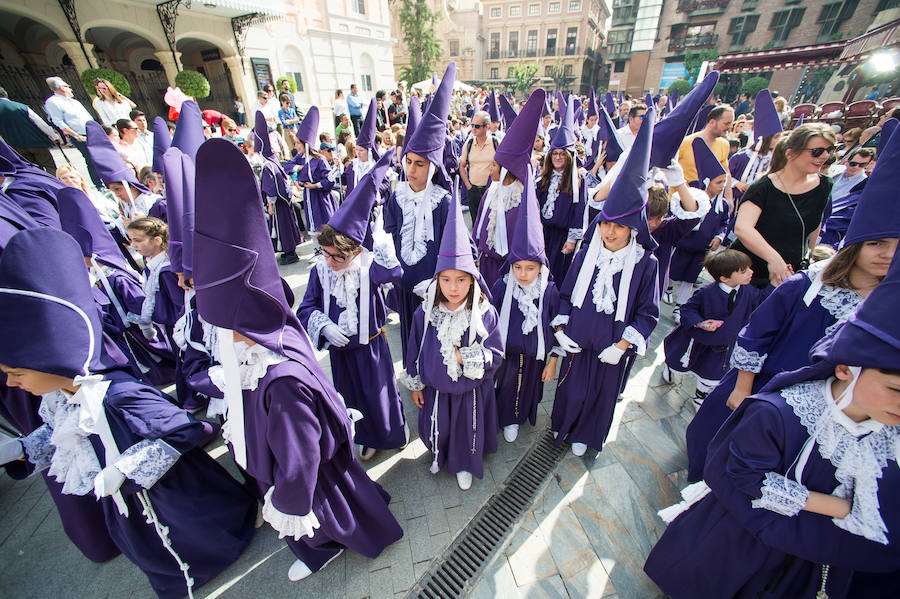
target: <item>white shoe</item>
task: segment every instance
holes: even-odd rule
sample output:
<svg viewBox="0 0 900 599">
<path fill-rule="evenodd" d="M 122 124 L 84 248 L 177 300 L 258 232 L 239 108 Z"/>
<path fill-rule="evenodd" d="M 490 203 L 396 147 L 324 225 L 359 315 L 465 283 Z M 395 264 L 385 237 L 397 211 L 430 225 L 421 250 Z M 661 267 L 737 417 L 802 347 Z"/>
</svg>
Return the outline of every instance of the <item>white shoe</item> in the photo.
<svg viewBox="0 0 900 599">
<path fill-rule="evenodd" d="M 664 363 L 661 375 L 662 380 L 667 384 L 673 384 L 673 373 L 671 369 Z"/>
<path fill-rule="evenodd" d="M 290 568 L 288 574 L 289 581 L 295 582 L 304 579 L 313 573 L 306 564 L 302 560 L 296 559 Z"/>
<path fill-rule="evenodd" d="M 663 297 L 663 302 L 667 304 L 672 304 L 673 300 L 673 295 L 672 288 L 670 287 L 664 292 Z"/>
<path fill-rule="evenodd" d="M 504 437 L 506 441 L 510 443 L 514 442 L 517 438 L 519 428 L 519 424 L 513 424 L 504 427 L 503 432 Z"/>
<path fill-rule="evenodd" d="M 265 522 L 263 515 L 263 504 L 258 502 L 258 509 L 254 525 L 254 528 L 257 529 L 261 528 Z"/>
<path fill-rule="evenodd" d="M 574 455 L 579 457 L 584 455 L 587 449 L 587 445 L 583 443 L 576 442 L 571 444 L 571 448 Z"/>
<path fill-rule="evenodd" d="M 364 462 L 369 461 L 375 455 L 377 450 L 375 448 L 360 446 L 360 450 L 359 455 L 360 460 Z"/>
<path fill-rule="evenodd" d="M 465 471 L 459 471 L 456 475 L 459 488 L 464 491 L 470 489 L 472 482 L 472 473 Z"/>
<path fill-rule="evenodd" d="M 675 323 L 676 324 L 680 324 L 681 320 L 680 311 L 680 306 L 675 306 L 673 309 L 672 316 Z"/>
<path fill-rule="evenodd" d="M 553 437 L 555 441 L 558 437 L 559 433 L 558 431 L 551 431 L 553 432 Z"/>
</svg>

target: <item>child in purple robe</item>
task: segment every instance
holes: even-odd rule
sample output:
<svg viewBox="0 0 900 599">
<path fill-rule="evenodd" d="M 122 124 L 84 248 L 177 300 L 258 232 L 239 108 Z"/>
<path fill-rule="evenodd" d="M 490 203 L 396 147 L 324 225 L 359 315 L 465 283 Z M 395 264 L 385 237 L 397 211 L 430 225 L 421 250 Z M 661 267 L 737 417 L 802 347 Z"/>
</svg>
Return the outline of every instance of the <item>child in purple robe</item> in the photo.
<svg viewBox="0 0 900 599">
<path fill-rule="evenodd" d="M 622 170 L 614 183 L 599 216 L 589 227 L 594 231 L 588 244 L 579 251 L 560 290 L 560 315 L 551 323 L 556 329 L 557 344 L 568 354 L 562 362 L 550 426 L 557 436 L 557 442 L 570 441 L 574 455 L 583 455 L 589 446 L 600 451 L 609 431 L 617 398 L 627 370 L 626 355 L 643 354 L 649 337 L 658 321 L 657 266 L 646 215 L 650 144 L 654 115 L 652 109 L 644 121 Z"/>
<path fill-rule="evenodd" d="M 504 343 L 505 360 L 495 374 L 495 394 L 497 398 L 499 422 L 507 442 L 515 442 L 520 427 L 527 419 L 533 427 L 536 422 L 538 404 L 543 396 L 543 383 L 551 381 L 555 376 L 558 356 L 550 351 L 553 331 L 549 323 L 557 313 L 559 305 L 559 293 L 553 280 L 544 248 L 544 240 L 535 192 L 533 171 L 529 170 L 525 186 L 526 193 L 513 236 L 507 262 L 508 271 L 492 288 L 493 303 L 500 316 L 500 330 Z"/>
<path fill-rule="evenodd" d="M 708 257 L 704 265 L 715 281 L 697 291 L 683 307 L 680 324 L 666 336 L 664 343 L 666 360 L 662 377 L 665 382 L 671 383 L 673 379 L 672 372 L 692 372 L 698 377 L 693 401 L 698 407 L 727 371 L 731 354 L 739 332 L 748 323 L 751 314 L 765 297 L 762 291 L 748 285 L 752 274 L 749 257 L 735 250 L 724 250 Z"/>
<path fill-rule="evenodd" d="M 456 476 L 460 490 L 470 489 L 473 475 L 482 479 L 484 455 L 497 451 L 498 423 L 493 378 L 504 354 L 497 313 L 486 296 L 487 290 L 475 264 L 471 249 L 471 242 L 462 217 L 461 205 L 455 201 L 454 210 L 449 218 L 442 238 L 433 280 L 429 285 L 425 301 L 416 311 L 405 358 L 405 371 L 400 380 L 410 391 L 414 403 L 419 409 L 419 436 L 433 455 L 430 471 L 435 474 L 445 467 Z"/>
<path fill-rule="evenodd" d="M 670 524 L 648 557 L 644 570 L 673 599 L 701 597 L 818 597 L 843 598 L 895 596 L 893 582 L 900 563 L 900 509 L 900 469 L 896 466 L 900 439 L 900 370 L 900 333 L 894 307 L 900 287 L 900 259 L 895 261 L 883 283 L 871 292 L 847 323 L 812 349 L 812 364 L 793 372 L 781 373 L 748 401 L 743 401 L 711 441 L 702 480 L 681 491 L 686 500 L 659 513 Z M 879 580 L 877 588 L 863 588 Z"/>
<path fill-rule="evenodd" d="M 315 346 L 329 348 L 332 367 L 332 380 L 348 407 L 359 411 L 364 418 L 356 424 L 355 439 L 362 461 L 370 460 L 378 449 L 394 449 L 406 446 L 409 434 L 393 368 L 393 363 L 384 328 L 388 314 L 379 289 L 382 285 L 399 284 L 402 273 L 390 242 L 375 245 L 368 220 L 381 183 L 390 165 L 392 156 L 385 154 L 378 163 L 355 187 L 344 203 L 318 233 L 319 254 L 323 257 L 312 270 L 306 292 L 297 314 Z"/>
<path fill-rule="evenodd" d="M 273 526 L 297 558 L 288 571 L 289 580 L 299 580 L 323 568 L 347 547 L 372 559 L 402 536 L 402 530 L 387 506 L 391 497 L 369 477 L 354 458 L 351 420 L 344 402 L 319 365 L 310 341 L 291 309 L 273 255 L 267 249 L 270 243 L 254 174 L 239 149 L 225 139 L 210 139 L 198 150 L 193 275 L 198 309 L 203 319 L 217 327 L 217 341 L 224 374 L 227 417 L 222 431 L 238 466 L 252 478 L 262 504 L 262 518 Z"/>
<path fill-rule="evenodd" d="M 3 460 L 24 458 L 35 471 L 46 469 L 63 485 L 63 493 L 84 496 L 92 493 L 100 500 L 109 534 L 123 554 L 144 571 L 159 598 L 180 598 L 224 571 L 239 555 L 252 538 L 256 507 L 253 496 L 202 450 L 214 436 L 214 429 L 175 406 L 158 390 L 138 381 L 110 362 L 104 348 L 100 323 L 78 245 L 66 234 L 49 228 L 19 232 L 5 248 L 0 263 L 0 328 L 19 342 L 0 345 L 0 364 L 9 384 L 43 396 L 40 413 L 45 424 L 22 438 L 3 443 Z M 41 259 L 49 251 L 55 258 L 51 261 Z"/>
<path fill-rule="evenodd" d="M 330 219 L 336 208 L 335 199 L 331 193 L 335 186 L 335 181 L 331 176 L 331 169 L 322 156 L 311 147 L 307 148 L 301 140 L 299 147 L 302 151 L 306 151 L 308 158 L 298 174 L 297 181 L 303 190 L 306 225 L 310 232 L 316 231 Z"/>
</svg>

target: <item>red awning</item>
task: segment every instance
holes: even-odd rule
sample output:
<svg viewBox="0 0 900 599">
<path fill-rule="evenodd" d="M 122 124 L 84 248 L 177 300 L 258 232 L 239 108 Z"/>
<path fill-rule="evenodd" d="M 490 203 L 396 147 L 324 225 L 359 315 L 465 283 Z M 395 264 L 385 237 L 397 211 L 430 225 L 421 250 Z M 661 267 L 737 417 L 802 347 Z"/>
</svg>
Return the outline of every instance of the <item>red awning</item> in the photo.
<svg viewBox="0 0 900 599">
<path fill-rule="evenodd" d="M 876 50 L 893 47 L 900 45 L 900 20 L 896 20 L 887 24 L 867 32 L 859 37 L 849 40 L 841 55 L 841 59 L 865 60 L 870 53 Z"/>
<path fill-rule="evenodd" d="M 812 66 L 819 67 L 837 66 L 841 64 L 841 54 L 847 44 L 846 40 L 826 43 L 789 48 L 782 48 L 749 52 L 739 52 L 722 55 L 714 63 L 714 68 L 722 73 L 743 73 L 803 68 Z"/>
</svg>

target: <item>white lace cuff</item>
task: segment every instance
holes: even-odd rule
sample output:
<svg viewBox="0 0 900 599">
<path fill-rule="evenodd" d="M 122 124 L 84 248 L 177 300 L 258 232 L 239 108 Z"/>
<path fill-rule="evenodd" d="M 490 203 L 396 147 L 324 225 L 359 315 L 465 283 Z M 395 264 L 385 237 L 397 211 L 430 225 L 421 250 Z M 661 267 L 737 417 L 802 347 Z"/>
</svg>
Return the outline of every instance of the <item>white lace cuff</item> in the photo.
<svg viewBox="0 0 900 599">
<path fill-rule="evenodd" d="M 622 338 L 632 344 L 635 348 L 637 355 L 644 356 L 646 349 L 646 340 L 633 326 L 627 326 L 623 333 Z"/>
<path fill-rule="evenodd" d="M 20 439 L 23 447 L 25 457 L 34 467 L 36 472 L 43 470 L 49 466 L 55 450 L 50 441 L 53 430 L 48 424 L 45 424 Z"/>
<path fill-rule="evenodd" d="M 302 516 L 286 514 L 280 511 L 272 505 L 273 485 L 265 494 L 262 512 L 263 519 L 271 525 L 279 533 L 279 538 L 291 537 L 297 542 L 304 536 L 312 538 L 316 529 L 320 527 L 320 523 L 312 511 Z"/>
<path fill-rule="evenodd" d="M 690 212 L 684 209 L 680 197 L 678 193 L 673 194 L 670 203 L 670 210 L 673 216 L 681 220 L 697 219 L 695 218 L 703 219 L 709 211 L 711 207 L 711 203 L 705 191 L 689 187 L 691 194 L 698 203 L 698 207 L 696 211 Z"/>
<path fill-rule="evenodd" d="M 463 376 L 473 380 L 478 380 L 484 377 L 485 371 L 485 364 L 490 362 L 490 357 L 479 342 L 469 346 L 463 346 L 459 348 L 460 353 L 463 359 Z"/>
<path fill-rule="evenodd" d="M 117 469 L 137 484 L 146 489 L 151 488 L 173 466 L 180 456 L 180 453 L 167 443 L 160 439 L 151 440 L 145 439 L 130 447 L 121 454 L 114 464 Z"/>
<path fill-rule="evenodd" d="M 881 519 L 876 520 L 871 518 L 866 518 L 859 507 L 860 502 L 854 501 L 850 513 L 844 518 L 832 518 L 833 523 L 840 528 L 855 535 L 861 536 L 867 539 L 885 545 L 889 544 L 885 533 L 887 529 L 884 525 Z"/>
<path fill-rule="evenodd" d="M 569 228 L 567 236 L 567 242 L 574 243 L 583 238 L 583 228 Z"/>
<path fill-rule="evenodd" d="M 737 344 L 734 348 L 730 362 L 731 367 L 747 372 L 756 373 L 760 372 L 768 354 L 759 355 L 756 351 L 749 351 Z"/>
<path fill-rule="evenodd" d="M 780 474 L 767 472 L 761 490 L 761 497 L 750 502 L 752 507 L 766 509 L 782 515 L 792 517 L 801 511 L 806 504 L 810 491 L 803 485 Z"/>
<path fill-rule="evenodd" d="M 207 418 L 214 418 L 218 416 L 225 416 L 227 409 L 227 401 L 223 398 L 218 398 L 210 397 L 206 413 Z"/>
<path fill-rule="evenodd" d="M 307 325 L 307 330 L 314 348 L 318 348 L 320 346 L 321 332 L 327 325 L 334 324 L 328 316 L 323 311 L 315 310 L 310 314 Z M 330 301 L 330 298 L 326 298 L 326 301 Z"/>
<path fill-rule="evenodd" d="M 212 383 L 224 396 L 225 390 L 225 385 L 224 370 L 222 364 L 218 364 L 208 368 L 207 373 Z"/>
<path fill-rule="evenodd" d="M 549 352 L 547 357 L 551 356 L 564 357 L 567 353 L 559 346 L 553 346 Z"/>
<path fill-rule="evenodd" d="M 390 269 L 394 268 L 400 264 L 398 259 L 396 253 L 393 243 L 388 243 L 388 242 L 376 244 L 373 249 L 373 256 L 374 262 L 385 268 Z"/>
<path fill-rule="evenodd" d="M 550 326 L 554 328 L 564 326 L 568 323 L 569 319 L 569 315 L 564 315 L 560 314 L 553 318 L 550 323 Z"/>
<path fill-rule="evenodd" d="M 420 391 L 424 389 L 424 386 L 419 375 L 411 376 L 408 373 L 404 372 L 398 376 L 398 382 L 411 391 Z"/>
<path fill-rule="evenodd" d="M 277 200 L 277 196 L 266 196 L 267 203 L 270 205 L 274 205 L 275 204 Z"/>
</svg>

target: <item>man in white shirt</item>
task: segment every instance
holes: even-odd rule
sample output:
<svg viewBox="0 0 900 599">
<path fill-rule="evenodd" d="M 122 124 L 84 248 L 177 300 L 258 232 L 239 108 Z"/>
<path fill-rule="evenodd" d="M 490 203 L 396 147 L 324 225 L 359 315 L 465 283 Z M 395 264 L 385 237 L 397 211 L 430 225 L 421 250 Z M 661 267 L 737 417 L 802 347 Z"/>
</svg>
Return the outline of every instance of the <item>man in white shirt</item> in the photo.
<svg viewBox="0 0 900 599">
<path fill-rule="evenodd" d="M 341 120 L 341 116 L 345 114 L 349 114 L 347 101 L 342 90 L 338 89 L 335 93 L 335 99 L 333 103 L 333 107 L 334 125 L 336 129 L 339 125 Z"/>
<path fill-rule="evenodd" d="M 91 179 L 97 189 L 102 187 L 102 182 L 94 167 L 87 150 L 86 137 L 86 122 L 94 119 L 79 101 L 74 98 L 71 87 L 60 77 L 50 77 L 45 80 L 53 93 L 45 102 L 44 108 L 52 123 L 64 133 L 83 156 Z"/>
<path fill-rule="evenodd" d="M 875 151 L 871 148 L 861 148 L 856 150 L 849 156 L 846 169 L 833 177 L 833 183 L 831 196 L 833 201 L 837 200 L 847 195 L 851 189 L 866 178 L 866 166 L 875 159 Z"/>
<path fill-rule="evenodd" d="M 637 103 L 632 106 L 628 113 L 628 119 L 627 123 L 616 131 L 624 151 L 630 149 L 641 126 L 644 116 L 647 112 L 647 107 L 641 103 Z"/>
<path fill-rule="evenodd" d="M 136 141 L 142 145 L 151 158 L 152 163 L 153 139 L 153 132 L 148 127 L 147 118 L 143 112 L 135 109 L 130 112 L 130 117 L 137 127 L 138 131 Z"/>
</svg>

